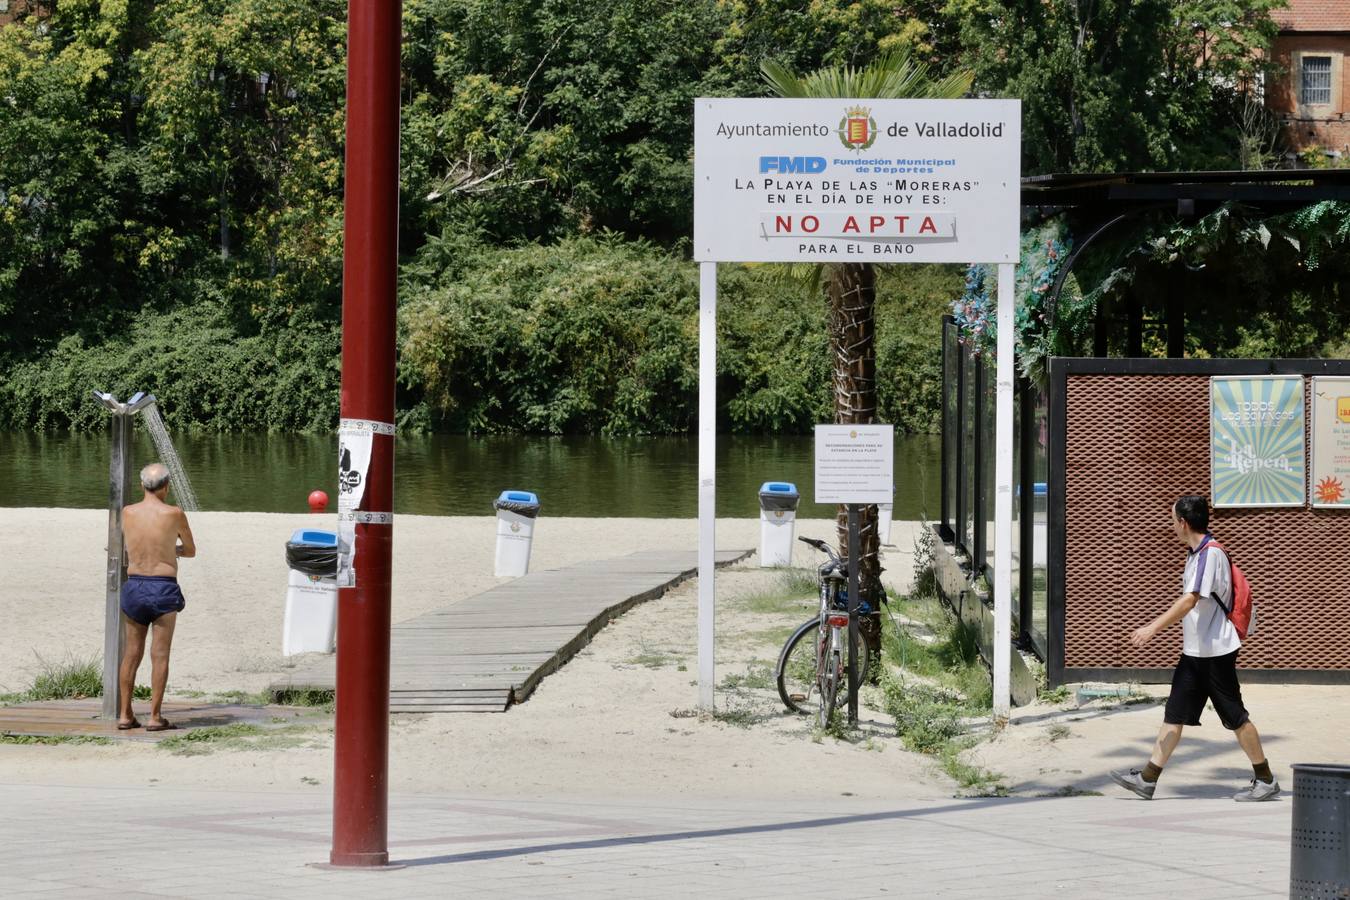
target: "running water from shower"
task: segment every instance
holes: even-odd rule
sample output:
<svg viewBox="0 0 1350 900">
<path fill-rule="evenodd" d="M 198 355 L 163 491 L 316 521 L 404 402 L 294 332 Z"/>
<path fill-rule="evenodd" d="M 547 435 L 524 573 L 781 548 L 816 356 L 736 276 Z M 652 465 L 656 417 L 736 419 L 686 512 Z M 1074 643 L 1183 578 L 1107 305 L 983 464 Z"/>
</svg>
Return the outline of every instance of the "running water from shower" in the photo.
<svg viewBox="0 0 1350 900">
<path fill-rule="evenodd" d="M 151 403 L 142 410 L 142 417 L 161 461 L 168 470 L 177 505 L 187 512 L 197 511 L 199 506 L 186 472 L 176 452 L 156 403 Z"/>
</svg>

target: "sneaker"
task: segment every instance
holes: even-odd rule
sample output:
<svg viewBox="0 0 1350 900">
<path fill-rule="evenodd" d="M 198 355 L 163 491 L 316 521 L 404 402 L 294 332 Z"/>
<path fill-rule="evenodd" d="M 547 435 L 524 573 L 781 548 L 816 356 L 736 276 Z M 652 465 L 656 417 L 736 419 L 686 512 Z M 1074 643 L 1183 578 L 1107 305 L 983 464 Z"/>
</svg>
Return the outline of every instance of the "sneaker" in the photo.
<svg viewBox="0 0 1350 900">
<path fill-rule="evenodd" d="M 1237 802 L 1256 802 L 1272 800 L 1281 792 L 1278 782 L 1274 780 L 1268 783 L 1259 780 L 1253 777 L 1248 788 L 1237 793 L 1232 797 Z"/>
<path fill-rule="evenodd" d="M 1152 800 L 1156 787 L 1156 782 L 1152 783 L 1145 781 L 1142 777 L 1142 770 L 1135 769 L 1127 772 L 1121 771 L 1110 771 L 1109 776 L 1120 786 L 1132 792 L 1141 798 L 1147 800 Z"/>
</svg>

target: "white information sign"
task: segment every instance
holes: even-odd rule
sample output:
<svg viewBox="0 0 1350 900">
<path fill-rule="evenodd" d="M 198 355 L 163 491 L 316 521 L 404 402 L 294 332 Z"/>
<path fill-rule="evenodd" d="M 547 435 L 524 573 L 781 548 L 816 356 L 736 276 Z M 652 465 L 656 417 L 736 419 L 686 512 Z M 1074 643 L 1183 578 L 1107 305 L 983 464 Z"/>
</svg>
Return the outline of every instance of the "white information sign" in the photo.
<svg viewBox="0 0 1350 900">
<path fill-rule="evenodd" d="M 1019 250 L 1020 100 L 702 99 L 695 101 L 695 259 L 701 261 L 907 263 L 930 262 L 987 263 L 1017 262 Z"/>
<path fill-rule="evenodd" d="M 815 450 L 814 493 L 816 503 L 869 504 L 889 503 L 893 501 L 893 459 L 894 437 L 892 425 L 815 425 Z"/>
</svg>

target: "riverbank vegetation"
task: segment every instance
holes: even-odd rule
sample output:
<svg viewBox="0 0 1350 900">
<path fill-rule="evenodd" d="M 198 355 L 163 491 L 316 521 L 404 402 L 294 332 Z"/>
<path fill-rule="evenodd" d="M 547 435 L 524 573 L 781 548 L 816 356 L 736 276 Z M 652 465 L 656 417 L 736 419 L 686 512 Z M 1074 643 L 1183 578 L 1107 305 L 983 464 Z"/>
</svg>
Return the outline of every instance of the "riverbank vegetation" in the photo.
<svg viewBox="0 0 1350 900">
<path fill-rule="evenodd" d="M 1090 22 L 1072 23 L 1073 5 L 1025 11 L 1020 3 L 827 1 L 804 6 L 735 0 L 561 2 L 405 0 L 402 117 L 399 413 L 405 429 L 627 434 L 684 432 L 693 428 L 697 361 L 697 268 L 690 258 L 693 97 L 768 95 L 759 65 L 773 59 L 798 72 L 907 52 L 943 72 L 972 69 L 977 91 L 1024 98 L 1026 172 L 1233 166 L 1252 154 L 1237 90 L 1270 35 L 1269 0 L 1248 4 L 1236 23 L 1214 5 L 1178 0 L 1104 4 Z M 173 427 L 299 431 L 333 428 L 338 411 L 346 3 L 329 0 L 32 0 L 29 14 L 0 32 L 0 428 L 101 427 L 104 420 L 88 389 L 153 390 Z M 719 428 L 747 432 L 801 432 L 829 415 L 824 298 L 766 267 L 723 266 L 719 290 Z M 879 415 L 904 431 L 932 431 L 938 418 L 939 318 L 961 291 L 963 272 L 951 267 L 895 267 L 880 276 L 877 305 Z"/>
</svg>

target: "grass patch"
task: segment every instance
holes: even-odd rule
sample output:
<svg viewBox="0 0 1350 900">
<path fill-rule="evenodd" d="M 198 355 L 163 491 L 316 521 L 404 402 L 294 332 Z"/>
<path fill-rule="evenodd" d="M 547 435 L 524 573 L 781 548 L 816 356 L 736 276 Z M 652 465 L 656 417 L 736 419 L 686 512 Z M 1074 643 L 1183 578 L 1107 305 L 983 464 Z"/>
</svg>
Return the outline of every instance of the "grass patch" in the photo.
<svg viewBox="0 0 1350 900">
<path fill-rule="evenodd" d="M 788 569 L 780 573 L 774 584 L 767 590 L 743 598 L 739 605 L 746 611 L 758 614 L 783 614 L 801 612 L 804 617 L 818 607 L 818 587 L 815 572 L 805 569 Z"/>
<path fill-rule="evenodd" d="M 897 734 L 908 749 L 934 757 L 944 772 L 956 782 L 965 796 L 1006 796 L 1008 792 L 999 775 L 962 761 L 960 754 L 979 742 L 966 735 L 965 719 L 987 713 L 987 706 L 944 689 L 914 682 L 905 684 L 889 669 L 882 676 L 881 688 L 883 706 L 894 719 Z"/>
<path fill-rule="evenodd" d="M 765 663 L 758 662 L 750 664 L 745 673 L 733 673 L 726 676 L 718 686 L 719 690 L 731 692 L 737 692 L 751 690 L 771 690 L 776 688 L 773 667 Z"/>
<path fill-rule="evenodd" d="M 644 651 L 624 661 L 630 665 L 637 665 L 652 669 L 661 668 L 678 658 L 670 654 L 660 651 Z"/>
<path fill-rule="evenodd" d="M 714 709 L 710 716 L 714 721 L 740 728 L 747 729 L 765 720 L 767 716 L 754 710 L 747 706 L 739 706 L 719 709 Z"/>
<path fill-rule="evenodd" d="M 936 754 L 965 731 L 962 719 L 976 712 L 957 695 L 919 683 L 904 684 L 887 672 L 882 678 L 883 706 L 894 719 L 896 730 L 908 750 L 928 754 Z"/>
<path fill-rule="evenodd" d="M 266 727 L 254 724 L 235 723 L 228 725 L 194 729 L 161 741 L 157 745 L 160 749 L 179 755 L 205 755 L 216 751 L 275 750 L 309 746 L 319 732 L 311 726 L 296 725 L 280 727 Z"/>
<path fill-rule="evenodd" d="M 951 617 L 936 598 L 905 599 L 896 602 L 899 613 L 931 630 L 936 639 L 931 643 L 920 640 L 886 616 L 882 616 L 883 634 L 883 659 L 892 666 L 936 682 L 974 707 L 987 710 L 992 706 L 992 679 L 979 653 L 979 635 L 976 628 L 963 620 Z"/>
<path fill-rule="evenodd" d="M 333 712 L 335 703 L 335 691 L 307 688 L 301 689 L 277 691 L 271 694 L 272 702 L 277 705 L 291 706 L 321 709 L 328 712 Z"/>
<path fill-rule="evenodd" d="M 638 641 L 639 652 L 625 661 L 626 664 L 641 666 L 651 669 L 662 668 L 673 663 L 682 662 L 683 658 L 675 652 L 648 645 L 640 635 Z"/>
<path fill-rule="evenodd" d="M 1042 702 L 1057 705 L 1066 704 L 1074 695 L 1067 685 L 1061 685 L 1055 689 L 1041 688 L 1038 692 L 1038 699 Z"/>
<path fill-rule="evenodd" d="M 0 694 L 0 705 L 12 705 L 21 703 L 55 700 L 99 698 L 103 696 L 102 671 L 102 657 L 97 655 L 88 658 L 68 657 L 60 662 L 50 662 L 35 654 L 38 661 L 38 671 L 30 688 L 23 692 Z M 150 686 L 137 684 L 133 689 L 133 699 L 149 699 L 152 694 Z"/>
<path fill-rule="evenodd" d="M 743 642 L 754 646 L 767 645 L 781 649 L 788 639 L 802 623 L 800 621 L 790 625 L 744 632 L 736 636 Z"/>
<path fill-rule="evenodd" d="M 974 744 L 971 743 L 949 742 L 938 755 L 939 761 L 944 772 L 959 785 L 965 797 L 1006 797 L 1009 791 L 1006 785 L 1002 783 L 1001 776 L 960 760 L 960 753 Z"/>
<path fill-rule="evenodd" d="M 58 745 L 71 744 L 110 745 L 114 743 L 110 738 L 93 735 L 26 735 L 3 733 L 0 737 L 0 745 Z"/>
<path fill-rule="evenodd" d="M 1049 727 L 1047 731 L 1047 738 L 1051 743 L 1070 737 L 1072 733 L 1070 727 L 1064 724 L 1054 724 Z"/>
<path fill-rule="evenodd" d="M 96 656 L 85 659 L 70 657 L 61 662 L 49 662 L 38 656 L 39 669 L 32 686 L 27 693 L 30 701 L 102 697 L 102 664 L 101 657 Z"/>
</svg>

